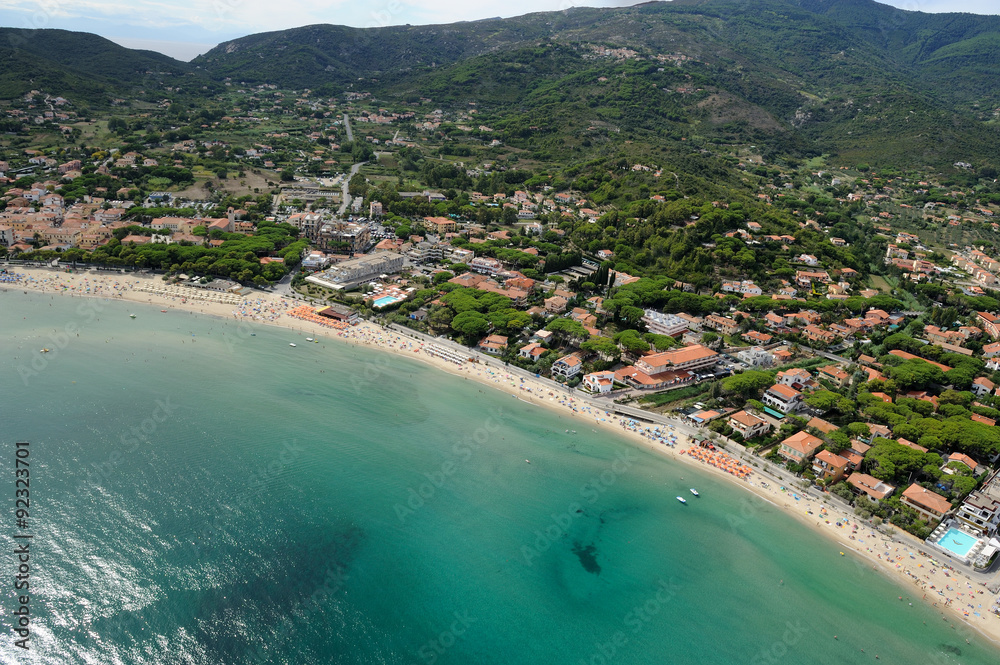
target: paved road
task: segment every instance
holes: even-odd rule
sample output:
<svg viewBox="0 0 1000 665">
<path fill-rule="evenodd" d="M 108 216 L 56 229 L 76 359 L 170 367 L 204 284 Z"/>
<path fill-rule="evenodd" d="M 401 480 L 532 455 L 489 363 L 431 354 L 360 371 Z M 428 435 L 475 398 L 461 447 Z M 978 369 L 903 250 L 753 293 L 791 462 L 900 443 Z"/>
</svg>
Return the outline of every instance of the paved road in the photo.
<svg viewBox="0 0 1000 665">
<path fill-rule="evenodd" d="M 352 165 L 349 175 L 343 178 L 341 185 L 342 191 L 342 203 L 337 213 L 340 217 L 344 214 L 351 202 L 351 197 L 348 190 L 350 178 L 357 174 L 360 168 L 365 162 L 361 162 Z M 349 116 L 345 113 L 343 116 L 344 124 L 348 141 L 353 142 L 353 132 L 350 123 Z"/>
<path fill-rule="evenodd" d="M 348 141 L 353 142 L 353 134 L 348 115 L 345 113 L 343 116 L 345 128 L 347 136 Z"/>
<path fill-rule="evenodd" d="M 360 162 L 352 165 L 349 175 L 343 179 L 341 184 L 342 190 L 342 203 L 338 210 L 338 215 L 342 216 L 345 212 L 352 201 L 352 197 L 349 193 L 349 184 L 352 177 L 357 174 L 362 165 L 367 162 Z"/>
<path fill-rule="evenodd" d="M 274 284 L 271 291 L 283 297 L 290 298 L 295 298 L 298 294 L 292 290 L 291 285 L 293 273 L 287 274 Z"/>
</svg>

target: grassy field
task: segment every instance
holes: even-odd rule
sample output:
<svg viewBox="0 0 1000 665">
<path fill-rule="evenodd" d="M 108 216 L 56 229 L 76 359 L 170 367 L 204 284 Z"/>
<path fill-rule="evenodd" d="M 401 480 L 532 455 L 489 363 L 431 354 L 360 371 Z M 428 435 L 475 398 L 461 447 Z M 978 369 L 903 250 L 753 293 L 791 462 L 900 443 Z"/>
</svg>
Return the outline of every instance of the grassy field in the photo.
<svg viewBox="0 0 1000 665">
<path fill-rule="evenodd" d="M 221 191 L 238 196 L 269 192 L 272 188 L 268 183 L 277 183 L 280 179 L 279 175 L 261 170 L 248 170 L 243 177 L 238 176 L 238 170 L 230 170 L 228 179 L 220 180 L 212 173 L 196 167 L 193 171 L 196 179 L 195 184 L 180 192 L 176 196 L 190 198 L 205 198 L 208 194 L 204 184 L 211 182 L 216 191 Z"/>
<path fill-rule="evenodd" d="M 832 362 L 822 357 L 817 357 L 815 358 L 809 358 L 793 362 L 786 365 L 783 365 L 779 368 L 786 371 L 791 369 L 800 368 L 808 370 L 812 370 L 820 366 L 828 365 Z"/>
<path fill-rule="evenodd" d="M 710 390 L 712 382 L 705 382 L 697 385 L 666 391 L 644 396 L 639 400 L 641 404 L 647 404 L 659 407 L 700 396 L 706 393 Z"/>
<path fill-rule="evenodd" d="M 871 287 L 880 291 L 885 294 L 891 293 L 892 288 L 883 276 L 874 276 L 874 275 L 870 277 L 870 283 Z"/>
</svg>

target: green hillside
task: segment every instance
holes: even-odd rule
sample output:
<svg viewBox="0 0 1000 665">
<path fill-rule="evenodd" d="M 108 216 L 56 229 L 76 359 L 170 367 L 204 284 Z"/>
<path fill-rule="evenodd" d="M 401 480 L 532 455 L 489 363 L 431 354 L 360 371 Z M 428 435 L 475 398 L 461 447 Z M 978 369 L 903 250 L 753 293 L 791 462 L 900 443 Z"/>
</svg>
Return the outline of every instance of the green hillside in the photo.
<svg viewBox="0 0 1000 665">
<path fill-rule="evenodd" d="M 185 86 L 197 79 L 199 86 L 205 82 L 190 65 L 155 52 L 129 49 L 96 35 L 60 30 L 27 30 L 0 28 L 0 99 L 8 99 L 20 96 L 31 90 L 67 97 L 93 104 L 107 104 L 112 96 L 130 94 L 146 87 L 154 89 L 164 85 Z"/>
<path fill-rule="evenodd" d="M 0 98 L 15 98 L 32 89 L 106 106 L 114 96 L 157 102 L 164 98 L 197 106 L 212 102 L 226 84 L 270 84 L 331 97 L 349 91 L 368 92 L 393 103 L 415 103 L 421 98 L 463 109 L 470 102 L 499 128 L 506 142 L 550 158 L 623 140 L 758 145 L 762 154 L 807 157 L 823 153 L 875 165 L 922 166 L 991 159 L 1000 134 L 993 112 L 1000 104 L 1000 89 L 994 82 L 1000 59 L 1000 17 L 909 12 L 864 0 L 677 0 L 617 8 L 584 8 L 454 24 L 360 29 L 325 24 L 253 35 L 221 44 L 188 65 L 155 53 L 125 49 L 97 36 L 54 30 L 32 31 L 0 30 Z"/>
<path fill-rule="evenodd" d="M 211 75 L 254 83 L 275 82 L 334 93 L 354 88 L 406 99 L 429 97 L 440 103 L 476 102 L 482 108 L 520 114 L 506 124 L 544 125 L 546 133 L 572 135 L 596 121 L 667 136 L 689 134 L 736 142 L 765 142 L 774 150 L 807 154 L 834 151 L 865 162 L 920 165 L 986 157 L 986 146 L 999 139 L 990 112 L 1000 101 L 994 77 L 1000 52 L 1000 18 L 907 12 L 866 0 L 678 0 L 612 9 L 575 8 L 571 10 L 440 26 L 404 26 L 364 29 L 320 25 L 247 37 L 222 44 L 194 62 Z M 621 59 L 598 57 L 602 48 L 631 48 L 645 65 L 632 72 L 618 68 Z M 631 77 L 627 84 L 596 85 L 600 77 Z M 696 88 L 697 94 L 672 94 L 678 88 Z"/>
</svg>

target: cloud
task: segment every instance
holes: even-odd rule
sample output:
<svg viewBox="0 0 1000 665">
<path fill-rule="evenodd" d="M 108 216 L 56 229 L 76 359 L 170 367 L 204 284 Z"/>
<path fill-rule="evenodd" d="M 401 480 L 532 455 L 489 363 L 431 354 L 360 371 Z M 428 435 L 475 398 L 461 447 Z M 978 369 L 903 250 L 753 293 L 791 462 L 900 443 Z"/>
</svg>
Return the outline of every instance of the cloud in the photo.
<svg viewBox="0 0 1000 665">
<path fill-rule="evenodd" d="M 910 11 L 916 11 L 928 13 L 944 13 L 953 12 L 970 13 L 984 15 L 1000 15 L 1000 5 L 994 0 L 876 0 L 879 2 Z"/>
<path fill-rule="evenodd" d="M 101 0 L 0 0 L 0 9 L 16 13 L 21 19 L 16 27 L 56 27 L 71 29 L 73 20 L 108 21 L 161 31 L 189 26 L 212 33 L 240 34 L 283 29 L 318 23 L 327 23 L 366 27 L 408 24 L 445 23 L 499 16 L 509 17 L 531 12 L 561 10 L 573 6 L 607 6 L 629 4 L 620 0 L 510 0 L 500 5 L 492 0 L 372 0 L 365 2 L 353 0 L 261 0 Z M 155 32 L 141 37 L 155 40 L 163 36 Z"/>
<path fill-rule="evenodd" d="M 129 37 L 119 37 L 109 36 L 108 39 L 126 48 L 152 51 L 164 54 L 179 60 L 187 62 L 197 56 L 205 53 L 213 48 L 217 44 L 213 42 L 204 43 L 200 42 L 192 42 L 138 39 Z"/>
</svg>

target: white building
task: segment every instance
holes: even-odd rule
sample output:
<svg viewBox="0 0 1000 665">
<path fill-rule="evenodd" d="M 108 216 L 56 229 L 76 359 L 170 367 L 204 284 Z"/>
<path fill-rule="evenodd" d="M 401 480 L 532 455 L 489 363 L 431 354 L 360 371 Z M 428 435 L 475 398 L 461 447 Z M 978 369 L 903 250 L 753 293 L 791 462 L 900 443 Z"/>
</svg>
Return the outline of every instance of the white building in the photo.
<svg viewBox="0 0 1000 665">
<path fill-rule="evenodd" d="M 773 365 L 775 361 L 774 357 L 767 351 L 761 348 L 757 347 L 741 351 L 736 354 L 737 359 L 747 364 L 751 368 L 756 368 L 769 367 Z"/>
<path fill-rule="evenodd" d="M 413 261 L 417 263 L 424 263 L 438 261 L 442 259 L 443 254 L 442 245 L 425 241 L 418 243 L 407 252 L 407 256 Z"/>
<path fill-rule="evenodd" d="M 613 388 L 615 372 L 611 371 L 604 371 L 602 372 L 595 372 L 584 375 L 583 380 L 584 386 L 593 393 L 604 394 L 609 393 Z"/>
<path fill-rule="evenodd" d="M 795 411 L 802 399 L 802 394 L 796 390 L 788 386 L 780 384 L 775 384 L 764 393 L 762 400 L 764 404 L 782 413 L 791 413 Z"/>
<path fill-rule="evenodd" d="M 977 490 L 971 493 L 960 506 L 956 516 L 964 526 L 968 527 L 987 537 L 997 535 L 1000 528 L 1000 470 L 998 470 Z"/>
<path fill-rule="evenodd" d="M 301 264 L 303 268 L 310 270 L 321 270 L 329 265 L 330 259 L 327 255 L 322 252 L 316 251 L 312 251 L 304 258 Z"/>
<path fill-rule="evenodd" d="M 730 292 L 753 296 L 757 296 L 762 295 L 762 289 L 750 280 L 745 280 L 741 281 L 724 281 L 720 289 L 725 292 Z"/>
<path fill-rule="evenodd" d="M 645 324 L 649 332 L 662 335 L 673 336 L 681 335 L 688 327 L 688 322 L 676 315 L 667 313 L 663 313 L 650 309 L 646 309 L 642 320 Z"/>
<path fill-rule="evenodd" d="M 381 252 L 359 257 L 342 262 L 327 270 L 307 277 L 306 281 L 337 290 L 353 287 L 378 277 L 383 274 L 390 274 L 398 272 L 403 267 L 405 260 L 403 255 L 392 252 Z"/>
<path fill-rule="evenodd" d="M 576 376 L 582 369 L 582 362 L 579 357 L 571 354 L 559 359 L 553 363 L 551 370 L 553 376 L 562 376 L 568 379 Z"/>
<path fill-rule="evenodd" d="M 472 271 L 493 276 L 497 275 L 503 268 L 501 262 L 496 259 L 488 257 L 476 257 L 470 261 L 468 265 Z"/>
</svg>

